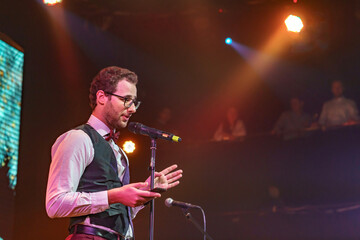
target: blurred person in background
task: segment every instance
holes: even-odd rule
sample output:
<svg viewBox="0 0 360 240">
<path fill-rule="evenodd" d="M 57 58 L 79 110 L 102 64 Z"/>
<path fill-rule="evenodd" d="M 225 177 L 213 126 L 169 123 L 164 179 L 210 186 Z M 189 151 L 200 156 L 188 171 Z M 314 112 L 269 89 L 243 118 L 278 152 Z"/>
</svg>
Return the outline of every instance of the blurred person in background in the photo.
<svg viewBox="0 0 360 240">
<path fill-rule="evenodd" d="M 213 137 L 213 140 L 217 141 L 230 140 L 234 140 L 235 138 L 244 137 L 246 136 L 246 129 L 244 123 L 239 117 L 238 110 L 234 107 L 230 107 L 227 111 L 226 115 L 226 119 L 219 125 Z"/>
<path fill-rule="evenodd" d="M 296 138 L 304 135 L 304 129 L 310 127 L 312 121 L 311 116 L 303 111 L 304 102 L 300 99 L 296 97 L 292 97 L 290 101 L 291 110 L 282 113 L 276 123 L 272 132 L 274 134 L 282 135 L 285 140 Z"/>
<path fill-rule="evenodd" d="M 328 101 L 323 104 L 322 111 L 320 115 L 318 123 L 324 129 L 327 127 L 341 126 L 346 125 L 356 124 L 359 120 L 358 109 L 355 102 L 352 100 L 345 98 L 343 94 L 344 89 L 343 85 L 341 81 L 333 81 L 331 89 L 334 97 L 333 99 Z"/>
</svg>

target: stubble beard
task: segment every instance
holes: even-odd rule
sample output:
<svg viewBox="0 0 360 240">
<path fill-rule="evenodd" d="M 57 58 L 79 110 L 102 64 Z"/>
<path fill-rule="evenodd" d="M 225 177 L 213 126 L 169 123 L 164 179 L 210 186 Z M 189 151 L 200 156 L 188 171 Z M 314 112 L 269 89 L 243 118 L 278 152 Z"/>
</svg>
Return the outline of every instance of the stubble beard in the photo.
<svg viewBox="0 0 360 240">
<path fill-rule="evenodd" d="M 107 107 L 106 108 L 105 115 L 105 119 L 108 126 L 112 129 L 114 129 L 119 130 L 126 127 L 127 126 L 127 122 L 123 122 L 121 119 L 121 113 L 117 114 L 115 110 L 113 109 L 112 105 Z"/>
</svg>

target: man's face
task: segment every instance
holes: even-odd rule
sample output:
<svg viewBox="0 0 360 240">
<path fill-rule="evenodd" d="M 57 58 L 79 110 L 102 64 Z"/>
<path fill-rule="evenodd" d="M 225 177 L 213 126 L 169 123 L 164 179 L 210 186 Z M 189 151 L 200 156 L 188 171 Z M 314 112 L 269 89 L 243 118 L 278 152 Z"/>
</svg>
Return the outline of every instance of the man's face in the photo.
<svg viewBox="0 0 360 240">
<path fill-rule="evenodd" d="M 118 130 L 126 127 L 129 120 L 132 114 L 136 112 L 135 107 L 133 103 L 128 109 L 124 105 L 124 101 L 115 96 L 111 96 L 110 99 L 106 101 L 103 112 L 106 123 L 110 128 L 113 128 Z M 135 99 L 137 96 L 137 92 L 136 85 L 125 80 L 118 81 L 118 84 L 116 90 L 113 94 L 114 94 L 128 98 Z"/>
<path fill-rule="evenodd" d="M 336 97 L 341 97 L 343 94 L 343 87 L 341 82 L 337 81 L 336 81 L 332 83 L 332 92 L 335 98 Z"/>
</svg>

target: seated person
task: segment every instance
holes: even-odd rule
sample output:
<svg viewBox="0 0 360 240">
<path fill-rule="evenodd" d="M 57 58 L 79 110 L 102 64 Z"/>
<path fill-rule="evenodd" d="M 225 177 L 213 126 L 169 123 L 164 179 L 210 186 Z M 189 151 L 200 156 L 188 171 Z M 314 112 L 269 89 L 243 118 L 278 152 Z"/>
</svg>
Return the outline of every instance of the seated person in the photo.
<svg viewBox="0 0 360 240">
<path fill-rule="evenodd" d="M 219 125 L 214 135 L 213 139 L 216 141 L 228 140 L 232 140 L 236 138 L 237 137 L 242 137 L 246 136 L 246 131 L 245 126 L 243 122 L 238 116 L 238 112 L 236 108 L 234 107 L 230 107 L 227 111 L 226 119 Z"/>
<path fill-rule="evenodd" d="M 319 118 L 319 124 L 323 127 L 329 127 L 334 126 L 354 124 L 359 120 L 358 111 L 356 104 L 353 100 L 348 99 L 343 96 L 343 92 L 344 90 L 343 85 L 341 81 L 333 81 L 332 84 L 332 91 L 334 98 L 324 103 L 321 114 Z"/>
<path fill-rule="evenodd" d="M 311 123 L 311 118 L 309 114 L 303 112 L 303 108 L 304 102 L 298 98 L 294 97 L 290 101 L 291 110 L 289 111 L 283 112 L 276 123 L 272 132 L 274 134 L 283 134 L 284 139 L 289 140 L 287 139 L 292 139 L 304 135 L 304 129 L 310 127 Z"/>
</svg>

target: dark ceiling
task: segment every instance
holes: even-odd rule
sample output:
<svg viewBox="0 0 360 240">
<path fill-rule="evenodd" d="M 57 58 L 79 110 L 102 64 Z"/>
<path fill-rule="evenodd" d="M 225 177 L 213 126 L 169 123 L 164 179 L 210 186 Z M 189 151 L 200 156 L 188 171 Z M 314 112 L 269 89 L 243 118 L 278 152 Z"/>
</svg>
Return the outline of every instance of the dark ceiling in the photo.
<svg viewBox="0 0 360 240">
<path fill-rule="evenodd" d="M 51 84 L 46 79 L 52 79 L 51 83 L 57 88 L 62 87 L 57 96 L 64 106 L 73 106 L 70 95 L 77 99 L 83 99 L 79 106 L 87 106 L 87 92 L 89 81 L 100 68 L 110 65 L 122 65 L 135 71 L 140 75 L 139 95 L 144 105 L 135 118 L 143 122 L 150 122 L 155 116 L 158 109 L 165 105 L 171 106 L 177 114 L 178 123 L 184 129 L 191 132 L 189 126 L 194 122 L 202 122 L 205 117 L 208 124 L 198 126 L 204 137 L 208 137 L 221 119 L 226 108 L 225 98 L 229 98 L 239 109 L 250 132 L 260 132 L 270 130 L 280 113 L 288 108 L 287 101 L 292 94 L 304 97 L 306 110 L 312 113 L 318 113 L 324 101 L 331 97 L 328 85 L 333 78 L 341 78 L 348 87 L 347 95 L 360 103 L 358 58 L 360 37 L 359 0 L 338 1 L 334 0 L 324 1 L 300 0 L 295 4 L 290 0 L 219 1 L 183 0 L 179 1 L 141 0 L 134 1 L 116 0 L 64 0 L 62 6 L 65 10 L 65 25 L 56 11 L 57 7 L 45 7 L 37 0 L 24 3 L 11 1 L 1 9 L 0 31 L 7 34 L 24 47 L 26 53 L 25 84 L 35 77 L 43 80 L 42 84 Z M 306 23 L 303 34 L 305 41 L 285 47 L 279 56 L 281 68 L 274 68 L 264 75 L 253 68 L 253 79 L 247 79 L 246 74 L 240 74 L 236 81 L 230 79 L 234 72 L 250 68 L 249 63 L 232 48 L 224 44 L 224 39 L 229 36 L 235 41 L 259 53 L 283 24 L 284 17 L 293 12 L 299 14 Z M 64 69 L 78 68 L 77 77 L 70 73 L 64 75 Z M 24 89 L 24 94 L 31 94 L 35 85 L 31 84 Z M 241 82 L 254 82 L 254 88 L 241 87 Z M 47 66 L 41 76 L 37 69 L 41 66 Z M 75 114 L 81 116 L 89 114 L 74 109 Z M 71 86 L 75 79 L 82 79 L 76 86 Z"/>
</svg>

